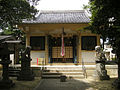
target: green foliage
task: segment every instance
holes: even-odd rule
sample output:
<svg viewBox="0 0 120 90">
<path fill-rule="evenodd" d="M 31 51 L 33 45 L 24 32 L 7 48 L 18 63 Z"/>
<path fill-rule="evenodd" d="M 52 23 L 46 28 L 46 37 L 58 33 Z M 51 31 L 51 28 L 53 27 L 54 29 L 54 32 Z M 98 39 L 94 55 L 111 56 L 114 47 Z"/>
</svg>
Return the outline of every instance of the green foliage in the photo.
<svg viewBox="0 0 120 90">
<path fill-rule="evenodd" d="M 18 29 L 16 26 L 17 23 L 21 23 L 23 19 L 30 19 L 34 18 L 36 13 L 37 13 L 37 11 L 34 7 L 35 4 L 36 6 L 38 0 L 0 0 L 0 29 L 1 29 L 4 31 L 0 34 L 3 35 L 13 35 L 16 39 L 17 40 L 22 40 L 22 43 L 23 41 L 25 45 L 25 35 L 23 31 Z"/>
<path fill-rule="evenodd" d="M 16 40 L 21 40 L 23 45 L 24 43 L 25 45 L 25 37 L 26 37 L 24 32 L 21 30 L 15 27 L 14 28 L 12 27 L 11 29 L 11 26 L 8 26 L 7 28 L 3 30 L 3 31 L 0 35 L 10 35 L 14 36 Z"/>
<path fill-rule="evenodd" d="M 113 47 L 113 48 L 116 52 L 116 53 L 120 55 L 120 46 L 119 48 L 120 44 L 120 6 L 118 2 L 116 1 L 118 0 L 91 0 L 91 2 L 89 4 L 89 8 L 92 15 L 91 18 L 91 20 L 89 28 L 93 32 L 101 35 L 103 39 L 109 38 L 110 43 Z"/>
<path fill-rule="evenodd" d="M 30 3 L 28 2 L 32 0 L 27 0 L 28 1 L 24 0 L 0 0 L 0 28 L 4 29 L 9 26 L 11 26 L 11 27 L 17 23 L 19 23 L 24 19 L 28 19 L 33 18 L 37 11 L 32 4 L 31 6 Z M 33 0 L 31 1 L 35 1 L 34 2 L 38 0 Z"/>
<path fill-rule="evenodd" d="M 1 31 L 1 35 L 11 35 L 13 32 L 11 30 L 7 29 L 5 29 L 2 33 Z"/>
<path fill-rule="evenodd" d="M 116 58 L 111 58 L 112 61 L 116 61 Z"/>
</svg>

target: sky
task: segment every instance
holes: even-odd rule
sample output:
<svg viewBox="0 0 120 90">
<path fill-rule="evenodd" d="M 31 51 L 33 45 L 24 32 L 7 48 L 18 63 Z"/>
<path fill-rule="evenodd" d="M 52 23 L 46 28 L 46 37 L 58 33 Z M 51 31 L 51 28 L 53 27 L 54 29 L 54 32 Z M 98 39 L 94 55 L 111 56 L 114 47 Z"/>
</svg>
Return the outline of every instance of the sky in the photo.
<svg viewBox="0 0 120 90">
<path fill-rule="evenodd" d="M 83 4 L 87 5 L 89 0 L 40 0 L 39 3 L 40 4 L 35 7 L 39 10 L 83 10 Z"/>
</svg>

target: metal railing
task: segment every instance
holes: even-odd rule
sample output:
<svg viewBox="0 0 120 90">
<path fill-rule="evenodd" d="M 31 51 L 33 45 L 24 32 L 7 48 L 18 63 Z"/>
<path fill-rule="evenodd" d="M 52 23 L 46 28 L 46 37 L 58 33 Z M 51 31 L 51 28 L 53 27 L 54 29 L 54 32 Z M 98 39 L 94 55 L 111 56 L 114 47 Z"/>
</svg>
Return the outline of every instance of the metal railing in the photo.
<svg viewBox="0 0 120 90">
<path fill-rule="evenodd" d="M 41 66 L 40 70 L 44 70 L 45 62 L 45 58 L 37 58 L 37 65 L 41 65 Z"/>
<path fill-rule="evenodd" d="M 86 70 L 83 59 L 82 60 L 82 68 L 84 77 L 87 78 L 87 74 Z"/>
<path fill-rule="evenodd" d="M 45 58 L 43 58 L 42 61 L 42 68 L 41 66 L 42 72 L 44 70 L 45 62 Z"/>
</svg>

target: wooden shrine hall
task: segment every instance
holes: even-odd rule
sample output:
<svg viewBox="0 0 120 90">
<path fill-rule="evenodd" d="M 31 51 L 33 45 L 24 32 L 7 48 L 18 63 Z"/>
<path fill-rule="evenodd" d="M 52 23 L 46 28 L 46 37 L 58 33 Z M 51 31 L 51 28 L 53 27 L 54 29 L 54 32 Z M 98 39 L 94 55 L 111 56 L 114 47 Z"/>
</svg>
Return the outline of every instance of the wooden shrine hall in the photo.
<svg viewBox="0 0 120 90">
<path fill-rule="evenodd" d="M 81 64 L 83 60 L 85 63 L 86 64 L 94 64 L 95 62 L 95 46 L 100 45 L 100 36 L 92 33 L 91 32 L 90 30 L 84 30 L 85 27 L 89 25 L 90 20 L 88 16 L 84 10 L 65 10 L 63 11 L 40 11 L 40 13 L 35 19 L 31 20 L 25 20 L 20 24 L 18 25 L 20 29 L 24 31 L 26 34 L 26 46 L 30 46 L 32 47 L 31 54 L 32 60 L 32 64 L 40 64 L 39 61 L 42 61 L 45 65 L 54 64 L 56 65 L 61 64 L 65 65 L 68 64 Z M 64 56 L 61 55 L 62 43 L 62 38 L 63 28 L 64 30 Z"/>
</svg>

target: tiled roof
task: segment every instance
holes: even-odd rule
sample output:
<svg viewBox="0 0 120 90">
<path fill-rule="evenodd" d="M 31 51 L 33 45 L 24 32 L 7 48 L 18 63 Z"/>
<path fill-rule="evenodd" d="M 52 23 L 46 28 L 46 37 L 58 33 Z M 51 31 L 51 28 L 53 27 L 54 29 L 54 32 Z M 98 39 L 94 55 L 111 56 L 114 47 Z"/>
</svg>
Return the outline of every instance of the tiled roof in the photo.
<svg viewBox="0 0 120 90">
<path fill-rule="evenodd" d="M 12 37 L 13 36 L 0 36 L 0 43 Z"/>
<path fill-rule="evenodd" d="M 84 10 L 68 10 L 64 11 L 41 11 L 39 15 L 38 14 L 38 18 L 37 16 L 35 20 L 31 20 L 27 21 L 28 20 L 23 21 L 23 23 L 89 23 L 90 21 L 89 17 L 88 16 L 85 12 Z"/>
<path fill-rule="evenodd" d="M 0 36 L 0 40 L 3 40 L 11 37 L 12 36 Z"/>
</svg>

